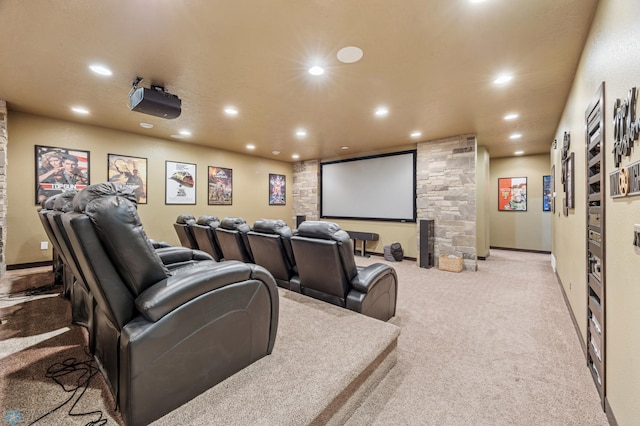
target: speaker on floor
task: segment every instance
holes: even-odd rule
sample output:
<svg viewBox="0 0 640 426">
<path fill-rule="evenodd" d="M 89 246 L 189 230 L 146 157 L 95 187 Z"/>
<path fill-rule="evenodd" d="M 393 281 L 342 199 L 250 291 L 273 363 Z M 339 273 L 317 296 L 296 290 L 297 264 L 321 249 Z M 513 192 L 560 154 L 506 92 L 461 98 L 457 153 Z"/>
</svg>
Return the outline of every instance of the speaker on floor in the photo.
<svg viewBox="0 0 640 426">
<path fill-rule="evenodd" d="M 425 268 L 430 268 L 435 266 L 435 237 L 434 220 L 419 220 L 419 237 L 420 241 L 419 246 L 420 252 L 419 250 L 420 267 Z"/>
</svg>

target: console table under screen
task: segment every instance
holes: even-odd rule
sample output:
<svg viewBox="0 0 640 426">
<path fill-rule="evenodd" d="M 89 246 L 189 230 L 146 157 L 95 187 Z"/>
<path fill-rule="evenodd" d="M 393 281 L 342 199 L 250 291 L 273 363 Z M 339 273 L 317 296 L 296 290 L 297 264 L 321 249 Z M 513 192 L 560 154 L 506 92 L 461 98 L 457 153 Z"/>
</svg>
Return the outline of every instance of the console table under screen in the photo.
<svg viewBox="0 0 640 426">
<path fill-rule="evenodd" d="M 379 241 L 379 234 L 375 233 L 368 232 L 350 231 L 346 231 L 349 235 L 350 238 L 354 240 L 354 255 L 356 252 L 356 244 L 357 240 L 361 240 L 362 242 L 361 252 L 361 256 L 366 257 L 366 241 Z"/>
</svg>

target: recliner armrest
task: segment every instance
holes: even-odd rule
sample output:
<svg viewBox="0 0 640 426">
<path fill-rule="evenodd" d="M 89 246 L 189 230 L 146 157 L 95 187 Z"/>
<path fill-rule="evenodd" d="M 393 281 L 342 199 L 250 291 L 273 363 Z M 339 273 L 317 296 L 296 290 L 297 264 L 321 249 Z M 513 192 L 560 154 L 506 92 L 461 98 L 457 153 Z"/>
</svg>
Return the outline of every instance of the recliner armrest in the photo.
<svg viewBox="0 0 640 426">
<path fill-rule="evenodd" d="M 172 247 L 172 245 L 166 242 L 162 241 L 158 241 L 151 239 L 149 239 L 149 241 L 152 245 L 154 249 L 163 248 Z"/>
<path fill-rule="evenodd" d="M 140 313 L 148 320 L 154 322 L 159 320 L 164 316 L 190 300 L 208 292 L 227 285 L 246 280 L 252 277 L 253 271 L 251 267 L 239 261 L 227 261 L 220 263 L 205 262 L 205 265 L 192 267 L 182 273 L 169 277 L 153 285 L 144 291 L 136 298 L 135 303 Z"/>
<path fill-rule="evenodd" d="M 380 263 L 374 263 L 358 271 L 358 274 L 350 281 L 354 289 L 363 293 L 368 293 L 373 286 L 381 277 L 390 273 L 395 275 L 395 270 L 388 265 Z"/>
<path fill-rule="evenodd" d="M 182 262 L 185 262 L 193 260 L 214 260 L 212 256 L 205 252 L 200 250 L 196 250 L 181 246 L 169 246 L 171 247 L 160 248 L 156 250 L 156 252 L 164 265 L 170 265 Z"/>
</svg>

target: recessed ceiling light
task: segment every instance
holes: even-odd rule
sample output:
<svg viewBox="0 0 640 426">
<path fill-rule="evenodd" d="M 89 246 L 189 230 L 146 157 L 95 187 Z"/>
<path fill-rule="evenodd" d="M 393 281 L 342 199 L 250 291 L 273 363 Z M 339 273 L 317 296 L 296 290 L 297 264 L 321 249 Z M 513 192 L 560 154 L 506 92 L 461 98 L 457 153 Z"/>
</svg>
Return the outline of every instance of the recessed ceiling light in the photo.
<svg viewBox="0 0 640 426">
<path fill-rule="evenodd" d="M 307 135 L 307 134 L 306 130 L 302 129 L 297 129 L 296 132 L 296 136 L 301 137 L 303 137 Z"/>
<path fill-rule="evenodd" d="M 349 148 L 349 146 L 341 146 L 340 149 L 343 150 L 348 150 Z"/>
<path fill-rule="evenodd" d="M 275 150 L 271 152 L 273 153 L 272 154 L 276 156 L 280 154 L 280 151 L 276 150 Z"/>
<path fill-rule="evenodd" d="M 522 136 L 523 135 L 519 133 L 515 133 L 511 135 L 508 137 L 511 139 L 520 139 Z"/>
<path fill-rule="evenodd" d="M 141 127 L 149 129 L 154 127 L 154 125 L 149 123 L 143 122 L 141 122 L 140 125 Z"/>
<path fill-rule="evenodd" d="M 256 148 L 255 145 L 251 144 L 247 144 L 246 147 L 249 150 L 254 150 Z"/>
<path fill-rule="evenodd" d="M 353 63 L 359 61 L 363 56 L 363 52 L 360 48 L 353 46 L 349 46 L 343 48 L 338 51 L 337 56 L 338 60 L 344 63 Z"/>
<path fill-rule="evenodd" d="M 226 107 L 224 109 L 225 114 L 229 116 L 236 116 L 238 113 L 238 109 L 234 107 L 230 106 Z"/>
<path fill-rule="evenodd" d="M 292 159 L 299 159 L 299 155 L 297 154 L 292 154 Z"/>
<path fill-rule="evenodd" d="M 481 3 L 485 1 L 486 0 L 469 0 L 470 3 Z"/>
<path fill-rule="evenodd" d="M 504 116 L 504 120 L 513 120 L 519 117 L 520 116 L 516 113 L 511 113 Z"/>
<path fill-rule="evenodd" d="M 308 71 L 311 75 L 318 76 L 324 74 L 324 69 L 321 67 L 317 65 L 310 67 Z"/>
<path fill-rule="evenodd" d="M 79 114 L 87 115 L 91 112 L 89 110 L 83 107 L 77 106 L 71 108 L 72 111 Z"/>
<path fill-rule="evenodd" d="M 422 136 L 422 132 L 418 131 L 415 131 L 410 134 L 410 136 L 413 138 L 417 138 L 421 136 Z"/>
<path fill-rule="evenodd" d="M 186 137 L 187 136 L 191 136 L 191 132 L 187 130 L 181 130 L 180 129 L 179 134 Z"/>
<path fill-rule="evenodd" d="M 388 115 L 389 111 L 386 107 L 380 107 L 376 109 L 375 114 L 375 115 L 379 117 L 383 117 Z"/>
<path fill-rule="evenodd" d="M 523 155 L 524 153 L 524 151 L 518 151 L 514 152 L 514 155 Z"/>
<path fill-rule="evenodd" d="M 89 66 L 89 69 L 95 73 L 104 76 L 110 76 L 112 75 L 112 71 L 108 68 L 102 65 L 97 64 L 93 64 Z"/>
<path fill-rule="evenodd" d="M 503 74 L 499 76 L 494 80 L 494 84 L 500 85 L 505 84 L 512 80 L 513 78 L 513 76 L 508 74 Z"/>
</svg>

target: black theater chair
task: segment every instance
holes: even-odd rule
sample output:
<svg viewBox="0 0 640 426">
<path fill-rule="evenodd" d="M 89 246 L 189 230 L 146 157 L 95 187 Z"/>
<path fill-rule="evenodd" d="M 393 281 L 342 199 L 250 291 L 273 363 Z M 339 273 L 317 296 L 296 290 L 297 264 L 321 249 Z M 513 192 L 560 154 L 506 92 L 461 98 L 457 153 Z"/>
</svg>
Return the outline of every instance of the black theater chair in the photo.
<svg viewBox="0 0 640 426">
<path fill-rule="evenodd" d="M 253 257 L 248 240 L 247 234 L 250 230 L 249 226 L 243 218 L 227 217 L 222 220 L 219 227 L 215 229 L 215 232 L 224 260 L 238 260 L 243 262 L 254 263 Z"/>
<path fill-rule="evenodd" d="M 191 225 L 192 232 L 200 250 L 204 251 L 211 255 L 216 261 L 221 261 L 223 257 L 215 232 L 215 230 L 220 224 L 219 218 L 215 216 L 204 215 L 199 217 L 195 224 Z"/>
<path fill-rule="evenodd" d="M 386 321 L 395 315 L 397 295 L 397 278 L 395 270 L 386 264 L 375 263 L 364 268 L 356 267 L 352 245 L 349 235 L 333 222 L 313 221 L 304 221 L 298 228 L 291 239 L 292 246 L 298 269 L 301 293 L 381 320 Z"/>
<path fill-rule="evenodd" d="M 70 299 L 70 294 L 73 282 L 73 273 L 64 266 L 65 262 L 57 238 L 54 233 L 48 218 L 48 214 L 53 210 L 54 199 L 61 194 L 57 194 L 43 201 L 41 207 L 38 211 L 38 215 L 47 236 L 53 247 L 53 254 L 52 258 L 54 277 L 54 283 L 57 285 L 62 285 L 62 296 L 67 299 Z"/>
<path fill-rule="evenodd" d="M 63 215 L 63 222 L 95 300 L 94 320 L 96 345 L 95 358 L 116 400 L 126 425 L 133 426 L 149 424 L 272 351 L 278 324 L 278 293 L 275 281 L 269 272 L 260 266 L 231 261 L 220 263 L 208 260 L 172 271 L 168 270 L 148 240 L 136 210 L 134 194 L 125 187 L 107 183 L 87 186 L 74 198 L 74 211 Z"/>
<path fill-rule="evenodd" d="M 191 226 L 196 223 L 194 216 L 186 214 L 182 214 L 177 217 L 174 227 L 178 236 L 181 245 L 188 248 L 195 249 L 199 248 L 196 241 L 192 231 Z"/>
<path fill-rule="evenodd" d="M 249 242 L 255 263 L 264 267 L 273 275 L 276 280 L 277 284 L 281 287 L 299 292 L 299 282 L 295 260 L 291 245 L 292 230 L 281 220 L 259 219 L 254 224 L 251 231 L 247 233 Z"/>
</svg>

